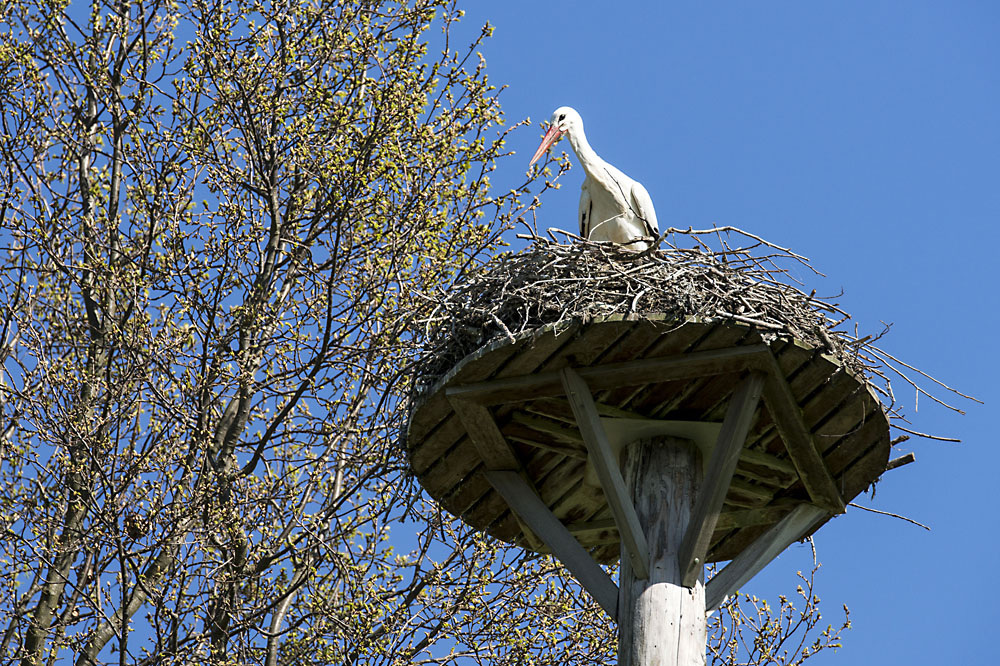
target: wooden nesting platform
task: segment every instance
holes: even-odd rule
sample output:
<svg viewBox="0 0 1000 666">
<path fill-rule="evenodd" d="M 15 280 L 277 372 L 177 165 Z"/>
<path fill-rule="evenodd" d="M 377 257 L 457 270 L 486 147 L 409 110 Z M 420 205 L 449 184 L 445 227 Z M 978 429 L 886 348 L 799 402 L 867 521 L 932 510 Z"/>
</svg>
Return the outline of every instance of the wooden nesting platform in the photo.
<svg viewBox="0 0 1000 666">
<path fill-rule="evenodd" d="M 503 499 L 494 471 L 516 472 L 520 490 L 530 489 L 598 563 L 614 563 L 620 557 L 620 536 L 613 507 L 588 466 L 588 447 L 573 402 L 567 395 L 567 381 L 580 381 L 602 419 L 635 418 L 728 424 L 731 403 L 746 404 L 735 469 L 721 493 L 708 530 L 704 563 L 730 560 L 757 543 L 803 503 L 817 513 L 791 536 L 799 539 L 814 531 L 884 472 L 890 451 L 888 419 L 867 386 L 818 349 L 788 338 L 765 343 L 756 329 L 731 322 L 671 321 L 648 315 L 634 321 L 613 317 L 546 327 L 511 340 L 495 342 L 466 357 L 415 405 L 409 425 L 407 444 L 411 467 L 424 488 L 448 510 L 476 529 L 540 553 L 548 550 Z M 747 401 L 745 392 L 752 376 L 761 400 Z M 702 460 L 707 474 L 713 473 L 710 459 Z"/>
</svg>

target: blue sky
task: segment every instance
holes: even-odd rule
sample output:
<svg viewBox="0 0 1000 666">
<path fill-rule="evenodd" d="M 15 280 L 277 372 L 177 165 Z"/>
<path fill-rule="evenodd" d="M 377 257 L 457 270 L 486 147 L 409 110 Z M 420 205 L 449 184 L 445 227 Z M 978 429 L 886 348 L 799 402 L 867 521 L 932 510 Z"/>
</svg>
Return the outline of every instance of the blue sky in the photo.
<svg viewBox="0 0 1000 666">
<path fill-rule="evenodd" d="M 518 155 L 502 163 L 493 181 L 499 189 L 520 182 L 542 131 L 537 126 L 559 105 L 573 105 L 583 115 L 589 140 L 599 154 L 645 185 L 654 201 L 661 227 L 735 225 L 806 255 L 828 279 L 801 276 L 822 295 L 845 291 L 839 302 L 867 332 L 876 333 L 884 320 L 894 325 L 882 348 L 986 402 L 985 406 L 966 402 L 967 416 L 954 415 L 923 400 L 914 414 L 912 393 L 895 384 L 917 430 L 962 438 L 961 445 L 912 439 L 896 452 L 915 451 L 917 463 L 886 474 L 871 507 L 907 515 L 934 528 L 930 533 L 904 522 L 855 510 L 831 522 L 816 536 L 822 568 L 817 589 L 833 622 L 842 603 L 850 605 L 854 625 L 841 650 L 814 658 L 810 665 L 993 664 L 992 636 L 1000 614 L 988 593 L 997 588 L 1000 547 L 996 480 L 1000 454 L 990 420 L 1000 402 L 997 386 L 998 277 L 996 272 L 1000 197 L 1000 5 L 990 2 L 533 2 L 517 1 L 468 3 L 464 29 L 473 34 L 488 19 L 497 30 L 483 50 L 492 82 L 510 85 L 501 97 L 510 122 L 530 116 L 537 127 L 516 133 L 509 145 Z M 794 570 L 809 567 L 809 548 L 795 545 L 745 588 L 767 598 L 795 590 Z M 561 191 L 546 194 L 539 225 L 573 229 L 582 174 L 578 167 L 565 177 Z"/>
</svg>

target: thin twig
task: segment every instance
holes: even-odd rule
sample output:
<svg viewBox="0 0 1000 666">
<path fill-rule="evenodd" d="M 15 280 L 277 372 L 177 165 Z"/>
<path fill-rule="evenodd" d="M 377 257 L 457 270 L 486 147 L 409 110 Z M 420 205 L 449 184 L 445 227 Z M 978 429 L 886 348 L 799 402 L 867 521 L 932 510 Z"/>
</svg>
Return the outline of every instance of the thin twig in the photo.
<svg viewBox="0 0 1000 666">
<path fill-rule="evenodd" d="M 960 439 L 932 435 L 911 430 L 891 422 L 890 427 L 897 429 L 912 435 L 931 440 L 948 442 L 961 443 Z"/>
<path fill-rule="evenodd" d="M 853 502 L 848 504 L 848 506 L 861 509 L 866 511 L 899 519 L 923 528 L 931 532 L 931 528 L 914 520 L 898 514 L 883 511 L 859 505 Z"/>
</svg>

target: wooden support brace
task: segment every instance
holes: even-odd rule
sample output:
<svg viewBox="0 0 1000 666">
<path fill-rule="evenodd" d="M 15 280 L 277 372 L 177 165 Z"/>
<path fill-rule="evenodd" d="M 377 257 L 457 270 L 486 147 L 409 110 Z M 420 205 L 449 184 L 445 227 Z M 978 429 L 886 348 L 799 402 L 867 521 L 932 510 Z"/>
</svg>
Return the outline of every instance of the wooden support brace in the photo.
<svg viewBox="0 0 1000 666">
<path fill-rule="evenodd" d="M 829 472 L 802 417 L 802 412 L 776 360 L 769 353 L 767 363 L 770 372 L 764 385 L 763 396 L 773 421 L 795 467 L 813 503 L 835 514 L 844 513 L 846 509 L 834 479 Z"/>
<path fill-rule="evenodd" d="M 756 540 L 713 577 L 706 585 L 706 610 L 713 610 L 719 607 L 725 599 L 760 571 L 772 560 L 792 543 L 800 539 L 819 521 L 829 514 L 828 510 L 803 502 Z"/>
<path fill-rule="evenodd" d="M 487 479 L 504 498 L 513 511 L 548 545 L 553 553 L 610 616 L 617 619 L 619 589 L 612 580 L 554 515 L 524 479 L 517 472 L 505 471 L 486 471 Z"/>
<path fill-rule="evenodd" d="M 771 354 L 766 344 L 757 344 L 714 350 L 685 353 L 671 356 L 580 368 L 575 371 L 593 391 L 604 390 L 630 385 L 694 378 L 741 371 L 752 365 L 762 365 Z M 561 395 L 564 389 L 560 372 L 551 371 L 516 377 L 490 380 L 451 387 L 447 392 L 449 396 L 472 401 L 487 405 L 536 399 Z"/>
<path fill-rule="evenodd" d="M 513 449 L 499 429 L 494 418 L 487 408 L 481 405 L 464 400 L 454 398 L 448 395 L 448 399 L 464 426 L 487 471 L 503 470 L 516 472 L 519 476 L 522 472 L 521 465 Z M 515 512 L 515 516 L 530 547 L 536 551 L 542 542 L 538 535 Z"/>
<path fill-rule="evenodd" d="M 516 442 L 540 449 L 554 452 L 567 457 L 585 461 L 587 456 L 585 449 L 579 449 L 571 448 L 567 446 L 548 442 L 540 442 L 535 440 L 517 436 L 508 436 L 509 441 Z"/>
<path fill-rule="evenodd" d="M 548 419 L 539 418 L 516 412 L 511 417 L 512 422 L 522 424 L 529 427 L 534 430 L 550 435 L 560 441 L 571 444 L 581 445 L 583 440 L 577 429 L 556 423 Z"/>
<path fill-rule="evenodd" d="M 608 531 L 618 529 L 613 519 L 600 519 L 566 524 L 566 528 L 575 536 L 578 537 L 583 534 Z"/>
<path fill-rule="evenodd" d="M 744 449 L 740 455 L 741 462 L 763 467 L 784 476 L 793 481 L 798 479 L 798 474 L 793 464 L 785 460 L 765 452 L 749 449 Z"/>
<path fill-rule="evenodd" d="M 773 525 L 790 512 L 790 511 L 801 502 L 787 499 L 780 499 L 772 502 L 765 506 L 755 508 L 731 510 L 721 513 L 716 524 L 716 530 L 731 530 L 751 526 Z"/>
<path fill-rule="evenodd" d="M 452 397 L 450 388 L 446 394 L 450 403 L 463 424 L 469 436 L 488 470 L 517 470 L 521 467 L 518 459 L 487 408 L 477 403 Z"/>
<path fill-rule="evenodd" d="M 764 373 L 754 371 L 738 387 L 731 399 L 714 449 L 694 507 L 691 519 L 679 551 L 679 563 L 683 586 L 692 588 L 702 570 L 714 530 L 745 442 L 760 396 L 765 377 Z"/>
<path fill-rule="evenodd" d="M 627 553 L 635 576 L 644 579 L 649 576 L 649 564 L 648 545 L 637 514 L 625 486 L 620 467 L 614 455 L 601 421 L 589 387 L 573 369 L 567 368 L 561 371 L 561 379 L 569 402 L 588 450 L 589 455 L 607 499 L 620 534 L 622 544 Z"/>
</svg>

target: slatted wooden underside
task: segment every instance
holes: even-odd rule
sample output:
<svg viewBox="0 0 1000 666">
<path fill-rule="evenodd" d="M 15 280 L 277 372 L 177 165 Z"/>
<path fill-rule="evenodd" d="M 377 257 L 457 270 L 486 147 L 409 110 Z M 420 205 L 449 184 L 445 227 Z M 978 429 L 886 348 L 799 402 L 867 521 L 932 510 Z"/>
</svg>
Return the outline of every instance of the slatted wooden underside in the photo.
<svg viewBox="0 0 1000 666">
<path fill-rule="evenodd" d="M 730 323 L 676 322 L 648 316 L 629 322 L 616 317 L 544 328 L 510 342 L 491 344 L 466 358 L 419 402 L 411 416 L 407 440 L 411 466 L 424 488 L 452 514 L 500 539 L 540 552 L 544 547 L 517 518 L 486 477 L 489 469 L 516 469 L 558 519 L 600 563 L 612 563 L 619 558 L 619 534 L 605 495 L 587 469 L 587 451 L 572 409 L 559 382 L 559 369 L 574 368 L 590 385 L 601 416 L 721 422 L 734 391 L 751 372 L 766 374 L 767 380 L 710 541 L 707 562 L 730 560 L 804 501 L 824 507 L 833 516 L 839 502 L 849 502 L 883 472 L 889 455 L 888 423 L 881 405 L 864 385 L 821 352 L 795 340 L 764 341 L 755 329 Z M 463 420 L 476 424 L 477 437 L 493 437 L 496 448 L 470 438 Z M 635 368 L 625 384 L 615 367 Z"/>
</svg>

